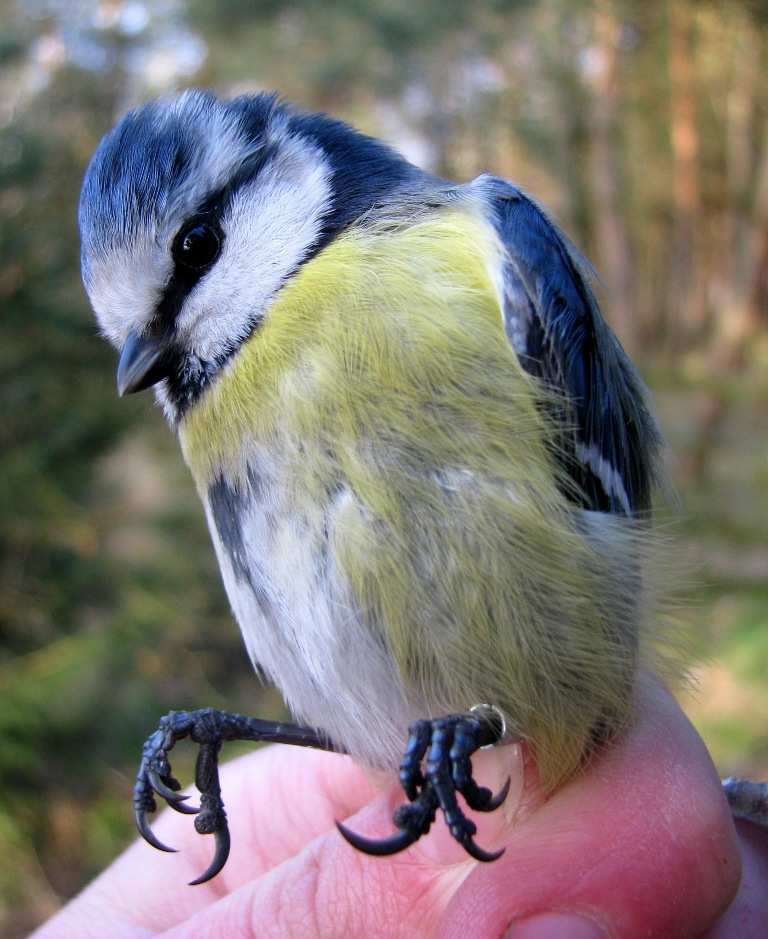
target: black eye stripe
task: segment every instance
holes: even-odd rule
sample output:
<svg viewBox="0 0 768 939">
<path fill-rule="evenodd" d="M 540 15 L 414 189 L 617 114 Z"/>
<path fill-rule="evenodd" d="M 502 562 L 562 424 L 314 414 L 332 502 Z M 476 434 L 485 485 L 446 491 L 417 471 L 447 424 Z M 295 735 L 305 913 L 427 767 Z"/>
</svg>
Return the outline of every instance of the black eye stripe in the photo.
<svg viewBox="0 0 768 939">
<path fill-rule="evenodd" d="M 174 238 L 171 250 L 177 270 L 186 268 L 191 272 L 198 271 L 200 277 L 216 261 L 220 253 L 224 237 L 220 221 L 226 214 L 233 199 L 241 187 L 254 180 L 262 168 L 275 156 L 277 149 L 274 144 L 266 144 L 245 159 L 226 184 L 210 193 L 198 206 L 195 215 L 187 220 Z M 211 242 L 210 258 L 207 263 L 191 263 L 193 257 L 183 250 L 183 242 L 194 232 L 200 233 L 201 228 L 209 231 Z M 214 238 L 218 238 L 218 249 L 214 252 L 212 243 Z"/>
<path fill-rule="evenodd" d="M 214 265 L 221 253 L 224 237 L 217 215 L 210 212 L 205 214 L 198 213 L 180 228 L 172 242 L 170 252 L 174 262 L 172 270 L 155 307 L 153 320 L 158 328 L 170 335 L 173 331 L 175 320 L 187 297 L 202 278 Z"/>
<path fill-rule="evenodd" d="M 187 298 L 201 279 L 212 269 L 219 257 L 225 240 L 224 222 L 234 199 L 241 188 L 254 180 L 260 171 L 277 154 L 276 146 L 267 144 L 246 159 L 225 185 L 211 192 L 197 206 L 178 230 L 170 246 L 170 253 L 174 263 L 169 277 L 155 306 L 153 321 L 155 327 L 174 341 L 176 320 Z M 179 417 L 197 396 L 207 382 L 198 375 L 193 381 L 188 375 L 183 377 L 178 373 L 173 373 L 165 383 Z M 197 362 L 199 369 L 214 368 L 213 363 Z M 188 239 L 197 243 L 196 249 L 184 244 Z M 210 251 L 201 250 L 207 239 Z M 185 360 L 180 349 L 180 364 Z M 214 367 L 220 368 L 222 359 Z"/>
</svg>

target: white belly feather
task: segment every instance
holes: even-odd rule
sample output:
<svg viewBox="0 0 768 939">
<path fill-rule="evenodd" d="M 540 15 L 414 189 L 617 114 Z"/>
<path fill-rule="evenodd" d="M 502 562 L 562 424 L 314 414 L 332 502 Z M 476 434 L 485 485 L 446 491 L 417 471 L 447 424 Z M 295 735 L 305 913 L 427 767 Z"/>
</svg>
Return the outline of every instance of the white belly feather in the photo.
<svg viewBox="0 0 768 939">
<path fill-rule="evenodd" d="M 325 504 L 304 512 L 285 511 L 285 494 L 276 483 L 274 474 L 250 473 L 248 491 L 236 493 L 221 480 L 209 488 L 205 509 L 229 600 L 242 632 L 251 659 L 280 690 L 296 719 L 324 730 L 332 740 L 371 765 L 395 765 L 400 759 L 410 721 L 426 715 L 422 702 L 409 701 L 386 643 L 362 622 L 336 567 L 328 543 L 336 518 L 351 495 L 345 488 L 334 493 Z"/>
</svg>

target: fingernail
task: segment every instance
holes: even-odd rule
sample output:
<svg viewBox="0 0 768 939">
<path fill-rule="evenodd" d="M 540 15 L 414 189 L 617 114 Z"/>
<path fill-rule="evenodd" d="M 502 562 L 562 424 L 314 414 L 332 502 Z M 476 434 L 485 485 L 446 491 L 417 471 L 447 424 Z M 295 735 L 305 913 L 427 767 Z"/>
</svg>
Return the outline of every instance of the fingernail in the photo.
<svg viewBox="0 0 768 939">
<path fill-rule="evenodd" d="M 504 934 L 503 939 L 606 939 L 606 934 L 600 926 L 594 922 L 580 916 L 568 914 L 545 913 L 533 916 L 513 923 Z"/>
</svg>

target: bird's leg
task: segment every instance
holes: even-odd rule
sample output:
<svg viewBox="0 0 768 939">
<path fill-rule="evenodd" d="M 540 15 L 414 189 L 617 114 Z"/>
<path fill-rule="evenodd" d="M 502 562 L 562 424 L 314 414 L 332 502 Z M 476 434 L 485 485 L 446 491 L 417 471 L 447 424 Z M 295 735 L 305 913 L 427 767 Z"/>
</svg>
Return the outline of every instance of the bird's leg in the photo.
<svg viewBox="0 0 768 939">
<path fill-rule="evenodd" d="M 312 728 L 262 720 L 207 708 L 198 710 L 171 712 L 160 720 L 158 728 L 145 742 L 133 795 L 134 808 L 137 827 L 147 842 L 162 851 L 174 851 L 157 840 L 148 823 L 147 814 L 157 810 L 156 796 L 163 798 L 171 808 L 182 813 L 196 815 L 195 827 L 199 834 L 214 834 L 216 843 L 214 859 L 205 873 L 191 883 L 198 884 L 208 881 L 223 869 L 229 853 L 230 837 L 219 784 L 218 759 L 222 743 L 229 740 L 277 742 L 340 752 L 322 733 Z M 200 808 L 187 805 L 179 783 L 172 775 L 168 754 L 177 741 L 188 737 L 200 746 L 196 767 L 196 784 L 201 794 Z"/>
<path fill-rule="evenodd" d="M 474 727 L 464 720 L 456 726 L 453 744 L 450 752 L 453 782 L 457 791 L 461 793 L 470 808 L 482 812 L 491 812 L 498 808 L 505 800 L 508 794 L 511 782 L 510 777 L 499 792 L 495 795 L 486 787 L 479 787 L 472 776 L 471 754 L 477 749 Z M 497 740 L 501 735 L 497 729 L 493 728 L 492 732 L 498 733 Z"/>
<path fill-rule="evenodd" d="M 428 832 L 439 807 L 452 835 L 473 858 L 482 861 L 493 861 L 504 852 L 488 852 L 476 845 L 473 839 L 476 829 L 474 822 L 467 818 L 458 803 L 456 793 L 461 793 L 470 808 L 481 811 L 492 811 L 500 806 L 508 794 L 510 780 L 495 797 L 489 789 L 477 785 L 472 776 L 471 755 L 480 748 L 498 742 L 502 735 L 502 728 L 472 715 L 452 715 L 438 719 L 418 721 L 411 726 L 409 740 L 400 769 L 400 781 L 409 802 L 396 808 L 393 820 L 399 831 L 388 838 L 377 840 L 365 838 L 337 822 L 340 832 L 353 846 L 366 853 L 374 855 L 390 855 L 407 848 Z"/>
</svg>

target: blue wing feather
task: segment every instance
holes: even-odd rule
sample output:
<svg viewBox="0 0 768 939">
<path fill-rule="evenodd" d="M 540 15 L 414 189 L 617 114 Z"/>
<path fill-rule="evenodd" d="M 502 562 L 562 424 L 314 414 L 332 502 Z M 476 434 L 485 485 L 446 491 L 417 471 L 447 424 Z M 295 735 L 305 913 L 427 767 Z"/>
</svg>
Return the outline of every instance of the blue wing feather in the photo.
<svg viewBox="0 0 768 939">
<path fill-rule="evenodd" d="M 622 347 L 602 317 L 589 283 L 586 264 L 537 204 L 508 181 L 486 176 L 482 181 L 488 196 L 493 219 L 506 250 L 504 265 L 504 311 L 506 330 L 524 368 L 563 395 L 568 409 L 558 443 L 559 456 L 574 485 L 572 495 L 586 508 L 629 515 L 647 513 L 657 472 L 660 437 L 654 420 L 647 406 L 643 384 Z"/>
</svg>

